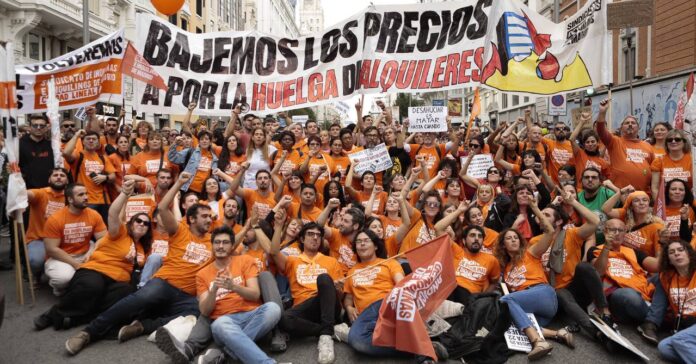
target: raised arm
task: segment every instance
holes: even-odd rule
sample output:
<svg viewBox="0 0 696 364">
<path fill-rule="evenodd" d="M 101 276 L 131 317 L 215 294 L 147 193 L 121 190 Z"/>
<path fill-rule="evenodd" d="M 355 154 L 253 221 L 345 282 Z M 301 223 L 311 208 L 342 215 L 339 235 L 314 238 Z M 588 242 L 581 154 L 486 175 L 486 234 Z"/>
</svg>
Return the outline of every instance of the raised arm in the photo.
<svg viewBox="0 0 696 364">
<path fill-rule="evenodd" d="M 573 153 L 575 154 L 579 152 L 580 148 L 576 141 L 580 134 L 582 130 L 588 127 L 588 125 L 591 121 L 591 113 L 583 112 L 580 117 L 580 120 L 577 125 L 574 129 L 569 138 L 573 149 Z"/>
<path fill-rule="evenodd" d="M 109 236 L 116 237 L 122 224 L 121 213 L 127 204 L 128 198 L 133 192 L 135 185 L 135 180 L 130 180 L 128 181 L 124 181 L 121 192 L 113 201 L 108 211 L 108 218 L 107 224 Z"/>
<path fill-rule="evenodd" d="M 598 117 L 596 121 L 596 130 L 602 142 L 605 146 L 609 147 L 612 142 L 613 138 L 611 132 L 607 129 L 606 120 L 606 115 L 609 105 L 610 99 L 605 99 L 600 102 L 599 112 Z"/>
<path fill-rule="evenodd" d="M 357 199 L 358 195 L 357 191 L 352 187 L 354 172 L 355 169 L 359 163 L 359 162 L 360 161 L 356 160 L 351 164 L 350 164 L 348 168 L 349 168 L 346 178 L 344 188 L 351 198 L 355 200 Z"/>
<path fill-rule="evenodd" d="M 437 235 L 440 235 L 446 232 L 447 228 L 453 224 L 458 218 L 461 214 L 465 213 L 470 206 L 470 201 L 461 201 L 459 205 L 456 210 L 449 214 L 445 216 L 441 219 L 434 225 Z"/>
<path fill-rule="evenodd" d="M 197 102 L 192 102 L 188 105 L 187 109 L 187 113 L 186 113 L 182 122 L 182 131 L 186 131 L 193 134 L 191 120 L 193 111 L 194 111 L 197 106 Z"/>
<path fill-rule="evenodd" d="M 241 112 L 241 107 L 238 103 L 232 110 L 230 116 L 230 120 L 225 129 L 224 132 L 225 139 L 229 138 L 237 129 L 237 125 L 240 121 L 239 115 Z"/>
<path fill-rule="evenodd" d="M 572 205 L 575 210 L 577 211 L 580 216 L 585 222 L 578 229 L 578 235 L 584 240 L 593 237 L 600 222 L 599 216 L 577 201 L 575 194 L 567 192 L 563 194 L 563 199 L 564 203 Z"/>
<path fill-rule="evenodd" d="M 321 226 L 325 226 L 329 216 L 331 212 L 335 209 L 340 207 L 340 201 L 336 198 L 331 198 L 327 203 L 326 207 L 325 207 L 317 218 L 317 223 Z"/>
<path fill-rule="evenodd" d="M 399 197 L 400 211 L 400 215 L 402 223 L 397 229 L 395 233 L 395 237 L 398 245 L 400 246 L 401 243 L 407 234 L 411 227 L 411 216 L 412 214 L 409 210 L 409 206 L 406 200 L 408 193 L 405 191 L 401 191 Z"/>
<path fill-rule="evenodd" d="M 530 203 L 530 207 L 532 211 L 539 220 L 540 224 L 542 228 L 543 232 L 539 241 L 535 244 L 529 247 L 528 250 L 531 254 L 537 258 L 541 258 L 542 254 L 547 251 L 554 237 L 554 228 L 550 222 L 543 214 L 540 210 L 535 199 L 531 199 Z"/>
<path fill-rule="evenodd" d="M 62 153 L 65 160 L 69 163 L 74 162 L 76 158 L 73 155 L 77 144 L 77 140 L 83 137 L 86 133 L 86 131 L 81 129 L 75 133 L 71 139 L 67 142 Z"/>
<path fill-rule="evenodd" d="M 284 273 L 286 268 L 287 256 L 281 252 L 281 248 L 280 248 L 283 232 L 284 225 L 286 218 L 286 214 L 285 210 L 280 210 L 275 213 L 274 220 L 274 233 L 271 242 L 270 256 L 271 255 L 277 267 L 281 273 Z"/>
<path fill-rule="evenodd" d="M 496 152 L 494 159 L 494 163 L 499 165 L 505 169 L 505 170 L 512 171 L 514 168 L 514 164 L 508 162 L 503 158 L 503 154 L 506 147 L 505 146 L 505 139 L 508 138 L 504 136 L 503 139 L 504 139 L 500 146 Z"/>
<path fill-rule="evenodd" d="M 166 232 L 171 236 L 175 235 L 178 229 L 179 225 L 174 215 L 169 209 L 170 204 L 173 202 L 175 195 L 179 192 L 180 188 L 192 178 L 191 174 L 186 172 L 182 172 L 177 180 L 162 198 L 158 206 L 159 211 L 163 226 Z"/>
<path fill-rule="evenodd" d="M 473 158 L 474 154 L 470 153 L 465 160 L 460 170 L 459 177 L 468 185 L 472 187 L 477 189 L 480 185 L 479 181 L 476 179 L 468 175 L 467 172 L 469 166 Z"/>
<path fill-rule="evenodd" d="M 423 186 L 422 190 L 425 194 L 426 193 L 432 190 L 437 183 L 441 180 L 445 179 L 444 172 L 442 171 L 438 171 L 438 173 Z"/>
<path fill-rule="evenodd" d="M 229 193 L 233 196 L 236 194 L 239 187 L 241 183 L 241 181 L 244 176 L 246 171 L 249 167 L 249 161 L 245 161 L 240 164 L 240 170 L 231 182 L 229 186 Z"/>
</svg>

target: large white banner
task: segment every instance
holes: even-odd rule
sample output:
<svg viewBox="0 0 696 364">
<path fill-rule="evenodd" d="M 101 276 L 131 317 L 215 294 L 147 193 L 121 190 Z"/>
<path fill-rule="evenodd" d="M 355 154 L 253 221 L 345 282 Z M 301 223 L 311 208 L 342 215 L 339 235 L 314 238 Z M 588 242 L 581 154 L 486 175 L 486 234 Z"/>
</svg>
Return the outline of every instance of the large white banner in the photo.
<svg viewBox="0 0 696 364">
<path fill-rule="evenodd" d="M 120 70 L 126 47 L 126 42 L 123 34 L 125 30 L 121 29 L 67 54 L 45 62 L 33 64 L 16 66 L 17 82 L 18 110 L 20 114 L 43 112 L 47 111 L 48 93 L 48 80 L 54 77 L 56 92 L 60 110 L 75 109 L 84 106 L 95 104 L 99 101 L 121 104 L 122 98 L 122 74 Z"/>
<path fill-rule="evenodd" d="M 136 108 L 141 112 L 184 114 L 190 102 L 198 103 L 196 113 L 202 115 L 228 115 L 236 103 L 247 103 L 254 112 L 269 113 L 345 100 L 357 94 L 437 91 L 476 86 L 486 81 L 489 86 L 515 92 L 550 94 L 572 90 L 591 84 L 598 86 L 607 78 L 595 77 L 598 72 L 610 71 L 610 62 L 604 65 L 606 53 L 597 50 L 594 35 L 599 27 L 606 29 L 604 0 L 592 1 L 574 21 L 556 25 L 517 2 L 485 0 L 463 0 L 454 2 L 379 6 L 371 6 L 347 19 L 318 33 L 294 39 L 254 31 L 193 34 L 180 29 L 164 20 L 149 14 L 138 14 L 136 48 L 163 78 L 169 90 L 158 90 L 136 80 Z M 509 34 L 497 41 L 496 34 L 500 23 L 508 30 L 507 20 L 525 18 L 528 54 L 532 44 L 539 55 L 527 58 L 523 71 L 535 64 L 525 74 L 507 73 L 507 67 L 484 61 L 485 40 L 510 47 L 516 44 Z M 567 58 L 577 53 L 584 66 L 585 76 L 574 71 L 572 76 L 555 74 L 557 84 L 552 87 L 545 82 L 551 73 L 546 71 L 547 65 L 555 57 L 559 66 L 570 63 Z M 513 81 L 536 75 L 536 63 L 545 71 L 528 85 Z M 490 73 L 484 77 L 484 64 Z"/>
</svg>

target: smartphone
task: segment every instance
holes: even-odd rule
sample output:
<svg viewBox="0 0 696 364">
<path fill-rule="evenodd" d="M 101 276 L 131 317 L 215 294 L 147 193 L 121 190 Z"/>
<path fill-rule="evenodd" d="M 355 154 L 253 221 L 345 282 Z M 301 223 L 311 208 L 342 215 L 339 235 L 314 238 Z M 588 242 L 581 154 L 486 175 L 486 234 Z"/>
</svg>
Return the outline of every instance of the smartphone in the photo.
<svg viewBox="0 0 696 364">
<path fill-rule="evenodd" d="M 534 168 L 537 169 L 541 169 L 542 167 L 541 163 L 534 163 Z"/>
<path fill-rule="evenodd" d="M 92 172 L 89 174 L 90 178 L 93 178 L 97 176 L 97 173 L 93 172 Z"/>
</svg>

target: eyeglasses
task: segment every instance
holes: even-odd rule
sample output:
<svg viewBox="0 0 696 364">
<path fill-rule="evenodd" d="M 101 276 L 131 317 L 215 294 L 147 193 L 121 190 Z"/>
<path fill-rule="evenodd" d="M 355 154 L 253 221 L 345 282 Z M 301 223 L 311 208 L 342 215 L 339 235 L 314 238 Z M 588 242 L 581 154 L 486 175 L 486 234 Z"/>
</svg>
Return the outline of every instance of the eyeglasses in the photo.
<svg viewBox="0 0 696 364">
<path fill-rule="evenodd" d="M 76 126 L 76 124 L 64 124 L 60 127 L 69 128 L 75 128 Z"/>
<path fill-rule="evenodd" d="M 321 233 L 316 231 L 307 231 L 306 233 L 305 231 L 305 236 L 308 237 L 320 237 L 321 235 Z"/>
<path fill-rule="evenodd" d="M 212 244 L 215 245 L 225 245 L 232 244 L 232 241 L 230 240 L 213 240 Z"/>
<path fill-rule="evenodd" d="M 426 201 L 425 204 L 426 207 L 435 208 L 439 208 L 440 206 L 440 202 L 434 201 L 436 202 L 430 202 Z"/>
<path fill-rule="evenodd" d="M 613 234 L 625 233 L 625 229 L 621 228 L 605 228 L 606 233 L 615 233 Z"/>
<path fill-rule="evenodd" d="M 42 129 L 48 126 L 45 124 L 31 124 L 31 128 L 36 129 Z"/>
<path fill-rule="evenodd" d="M 496 170 L 490 170 L 489 169 L 488 174 L 500 174 L 500 171 Z"/>
<path fill-rule="evenodd" d="M 482 147 L 478 144 L 471 143 L 470 145 L 469 143 L 469 147 L 472 148 L 478 148 Z"/>
<path fill-rule="evenodd" d="M 668 138 L 667 137 L 666 142 L 670 143 L 674 142 L 677 143 L 682 142 L 685 140 L 682 138 Z"/>
<path fill-rule="evenodd" d="M 149 220 L 144 220 L 140 218 L 136 217 L 137 218 L 133 218 L 133 222 L 139 224 L 149 227 L 151 223 Z"/>
</svg>

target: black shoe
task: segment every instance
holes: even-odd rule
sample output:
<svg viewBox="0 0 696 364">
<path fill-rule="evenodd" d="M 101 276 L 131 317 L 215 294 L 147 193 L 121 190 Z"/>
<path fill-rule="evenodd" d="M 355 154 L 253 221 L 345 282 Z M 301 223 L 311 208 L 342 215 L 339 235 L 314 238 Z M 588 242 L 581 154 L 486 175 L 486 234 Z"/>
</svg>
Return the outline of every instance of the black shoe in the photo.
<svg viewBox="0 0 696 364">
<path fill-rule="evenodd" d="M 33 320 L 34 328 L 36 331 L 40 331 L 45 329 L 53 325 L 52 319 L 45 313 L 38 316 Z"/>
<path fill-rule="evenodd" d="M 438 341 L 433 341 L 432 344 L 434 350 L 436 354 L 438 361 L 446 361 L 449 359 L 449 355 L 448 351 L 444 345 Z"/>
<path fill-rule="evenodd" d="M 617 352 L 618 350 L 617 345 L 619 344 L 614 343 L 614 341 L 608 338 L 605 334 L 600 331 L 598 331 L 596 337 L 597 341 L 610 353 L 613 354 Z"/>
<path fill-rule="evenodd" d="M 646 321 L 639 326 L 638 326 L 637 330 L 645 340 L 654 345 L 657 345 L 659 341 L 657 333 L 657 327 L 653 322 Z"/>
<path fill-rule="evenodd" d="M 163 327 L 161 327 L 156 330 L 155 340 L 157 347 L 170 357 L 173 363 L 178 364 L 188 364 L 190 360 L 186 353 L 185 343 L 181 343 L 177 338 L 173 337 L 167 329 Z"/>
</svg>

